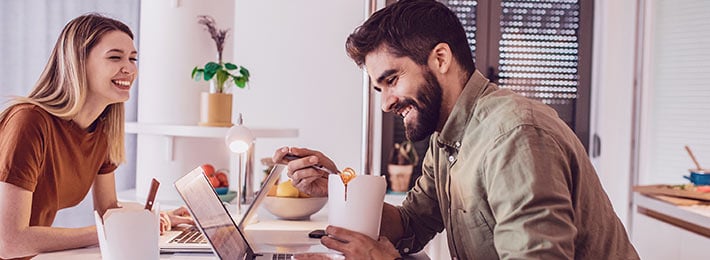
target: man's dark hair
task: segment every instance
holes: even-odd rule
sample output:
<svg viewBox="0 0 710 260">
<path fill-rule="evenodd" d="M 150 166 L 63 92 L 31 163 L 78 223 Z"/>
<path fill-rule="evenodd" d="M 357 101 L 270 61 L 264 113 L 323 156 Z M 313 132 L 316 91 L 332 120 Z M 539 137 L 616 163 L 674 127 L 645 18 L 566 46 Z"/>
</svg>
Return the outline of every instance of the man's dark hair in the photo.
<svg viewBox="0 0 710 260">
<path fill-rule="evenodd" d="M 348 54 L 358 66 L 363 66 L 367 55 L 384 44 L 390 53 L 398 57 L 408 57 L 418 64 L 425 65 L 432 49 L 439 43 L 447 43 L 452 51 L 455 60 L 471 75 L 475 69 L 472 55 L 463 26 L 454 13 L 447 7 L 441 3 L 431 0 L 402 0 L 376 12 L 350 35 L 346 42 L 346 49 Z"/>
</svg>

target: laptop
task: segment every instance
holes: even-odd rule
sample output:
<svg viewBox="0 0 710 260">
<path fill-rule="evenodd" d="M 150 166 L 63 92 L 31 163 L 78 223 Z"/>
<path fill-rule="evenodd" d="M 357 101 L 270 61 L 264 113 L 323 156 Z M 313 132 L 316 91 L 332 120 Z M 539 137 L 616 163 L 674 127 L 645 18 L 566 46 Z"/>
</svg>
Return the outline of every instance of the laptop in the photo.
<svg viewBox="0 0 710 260">
<path fill-rule="evenodd" d="M 160 237 L 159 245 L 161 253 L 174 253 L 178 252 L 191 253 L 211 253 L 213 252 L 208 240 L 202 233 L 197 226 L 189 225 L 181 225 L 163 233 Z M 285 165 L 278 164 L 272 168 L 270 173 L 264 181 L 261 189 L 257 193 L 253 201 L 245 212 L 238 225 L 241 230 L 244 230 L 246 223 L 250 222 L 256 213 L 260 204 L 268 193 L 268 189 L 264 189 L 263 187 L 270 187 L 278 181 L 282 172 L 286 168 Z M 198 167 L 183 177 L 184 178 L 190 175 L 192 176 L 205 175 L 201 167 Z M 202 194 L 198 196 L 204 196 L 207 200 L 211 200 L 207 194 Z"/>
<path fill-rule="evenodd" d="M 247 210 L 244 218 L 240 221 L 240 225 L 236 224 L 210 184 L 200 167 L 183 176 L 175 182 L 175 187 L 193 216 L 197 227 L 204 234 L 211 249 L 220 259 L 291 259 L 293 253 L 307 253 L 301 252 L 289 251 L 289 254 L 280 254 L 268 252 L 255 252 L 254 248 L 246 238 L 242 228 L 253 216 L 257 208 L 268 192 L 264 187 L 269 187 L 277 181 L 282 171 L 286 169 L 286 165 L 276 164 L 264 182 L 254 201 Z M 323 254 L 334 256 L 343 256 L 336 254 Z M 301 235 L 307 238 L 307 231 Z"/>
</svg>

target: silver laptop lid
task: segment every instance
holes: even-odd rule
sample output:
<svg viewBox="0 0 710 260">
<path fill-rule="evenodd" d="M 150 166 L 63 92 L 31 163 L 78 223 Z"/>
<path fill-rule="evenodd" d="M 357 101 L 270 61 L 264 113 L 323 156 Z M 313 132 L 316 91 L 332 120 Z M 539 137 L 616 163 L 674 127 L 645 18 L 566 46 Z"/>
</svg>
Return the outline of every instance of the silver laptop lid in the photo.
<svg viewBox="0 0 710 260">
<path fill-rule="evenodd" d="M 259 206 L 268 193 L 271 187 L 276 184 L 279 179 L 281 175 L 287 168 L 287 166 L 283 164 L 275 164 L 267 176 L 258 192 L 257 193 L 253 201 L 248 208 L 244 216 L 239 223 L 239 229 L 244 230 L 245 226 L 251 219 L 255 214 Z"/>
<path fill-rule="evenodd" d="M 208 240 L 215 254 L 222 259 L 237 259 L 252 258 L 254 255 L 253 249 L 248 243 L 241 231 L 243 229 L 236 226 L 227 209 L 218 196 L 210 184 L 201 167 L 198 167 L 193 170 L 176 181 L 174 185 L 191 213 L 198 227 Z M 241 221 L 239 227 L 243 227 L 248 220 L 253 217 L 259 205 L 269 191 L 268 187 L 275 184 L 281 174 L 287 167 L 281 164 L 276 164 L 267 177 L 256 196 L 254 201 L 249 207 Z"/>
<path fill-rule="evenodd" d="M 176 181 L 175 186 L 178 192 L 186 204 L 192 215 L 198 227 L 208 240 L 215 254 L 222 259 L 243 259 L 247 256 L 253 255 L 253 251 L 240 231 L 235 224 L 228 211 L 210 184 L 201 167 L 198 167 Z"/>
</svg>

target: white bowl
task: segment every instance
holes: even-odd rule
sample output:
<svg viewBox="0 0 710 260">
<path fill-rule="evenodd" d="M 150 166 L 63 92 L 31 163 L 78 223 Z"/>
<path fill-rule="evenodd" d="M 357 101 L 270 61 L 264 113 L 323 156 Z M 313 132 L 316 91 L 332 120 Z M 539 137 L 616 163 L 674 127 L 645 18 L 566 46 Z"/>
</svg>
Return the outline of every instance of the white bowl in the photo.
<svg viewBox="0 0 710 260">
<path fill-rule="evenodd" d="M 327 197 L 298 198 L 280 197 L 268 196 L 264 198 L 263 205 L 270 213 L 279 218 L 291 220 L 308 219 L 313 214 L 319 211 L 327 203 L 328 199 Z"/>
</svg>

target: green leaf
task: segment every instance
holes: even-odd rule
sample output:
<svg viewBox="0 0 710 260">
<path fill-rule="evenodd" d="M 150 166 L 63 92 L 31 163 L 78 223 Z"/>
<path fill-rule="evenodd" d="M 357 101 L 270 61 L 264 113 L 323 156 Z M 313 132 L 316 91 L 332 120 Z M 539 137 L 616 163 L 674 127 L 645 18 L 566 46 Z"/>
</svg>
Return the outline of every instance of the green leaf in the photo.
<svg viewBox="0 0 710 260">
<path fill-rule="evenodd" d="M 213 74 L 217 71 L 221 69 L 222 69 L 222 65 L 214 62 L 207 62 L 209 63 L 205 64 L 205 69 L 204 67 L 205 72 L 208 72 Z"/>
<path fill-rule="evenodd" d="M 201 70 L 197 70 L 195 74 L 193 75 L 193 79 L 196 81 L 200 81 L 203 77 L 203 70 L 199 69 Z"/>
<path fill-rule="evenodd" d="M 205 71 L 204 74 L 204 80 L 207 81 L 211 80 L 214 76 L 215 76 L 216 72 Z"/>
<path fill-rule="evenodd" d="M 243 88 L 246 86 L 246 79 L 243 77 L 233 77 L 233 79 L 235 83 L 238 87 Z"/>
<path fill-rule="evenodd" d="M 224 65 L 227 70 L 234 70 L 238 68 L 239 67 L 234 64 L 230 63 L 225 63 Z"/>
<path fill-rule="evenodd" d="M 242 66 L 240 69 L 240 73 L 248 79 L 250 77 L 250 73 L 247 68 L 246 68 Z"/>
<path fill-rule="evenodd" d="M 194 67 L 191 73 L 191 78 L 192 78 L 194 79 L 196 74 L 198 70 L 198 69 L 197 65 L 196 67 Z"/>
</svg>

